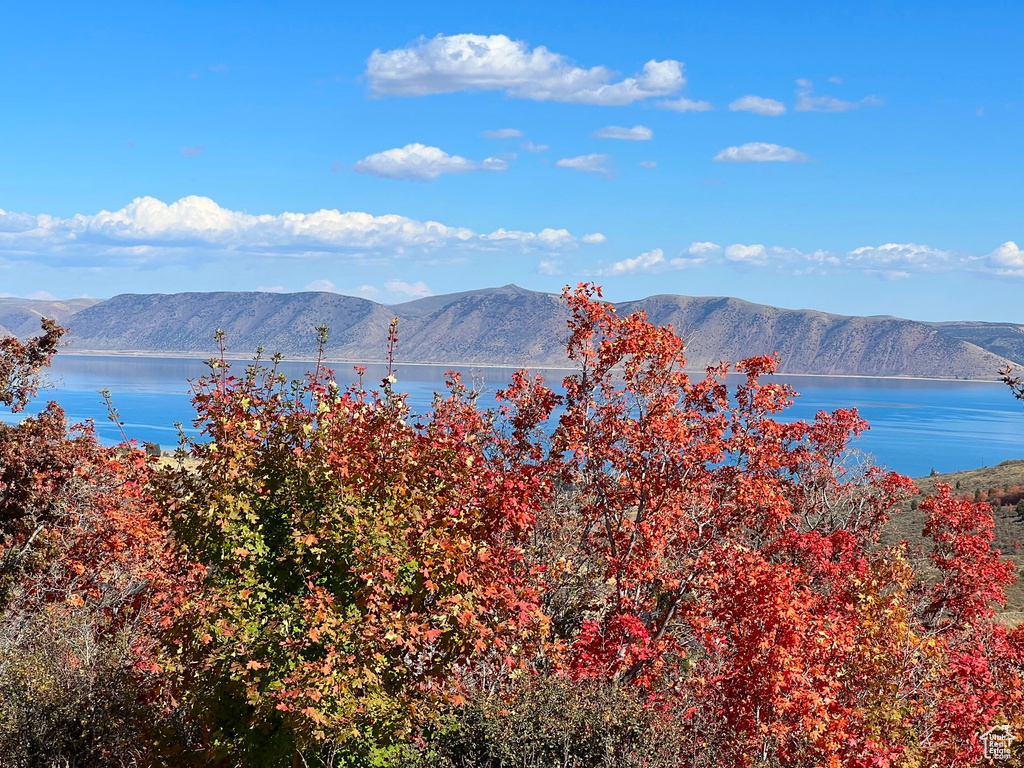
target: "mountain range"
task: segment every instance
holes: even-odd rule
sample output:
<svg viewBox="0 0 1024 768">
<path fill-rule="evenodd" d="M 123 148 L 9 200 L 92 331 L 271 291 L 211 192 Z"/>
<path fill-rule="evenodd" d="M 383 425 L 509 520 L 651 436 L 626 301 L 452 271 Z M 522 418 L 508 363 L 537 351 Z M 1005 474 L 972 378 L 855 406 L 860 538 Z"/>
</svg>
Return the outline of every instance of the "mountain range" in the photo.
<svg viewBox="0 0 1024 768">
<path fill-rule="evenodd" d="M 399 317 L 399 361 L 459 365 L 501 365 L 552 368 L 563 366 L 568 312 L 558 296 L 510 286 L 434 296 L 388 306 L 365 299 L 324 292 L 283 293 L 237 292 L 121 295 L 99 302 L 87 299 L 57 302 L 0 299 L 0 328 L 22 336 L 37 326 L 39 315 L 52 314 L 70 329 L 67 352 L 146 354 L 207 357 L 215 352 L 214 330 L 224 329 L 230 356 L 248 357 L 258 346 L 294 358 L 308 358 L 315 353 L 318 325 L 330 327 L 327 356 L 332 361 L 376 362 L 384 358 L 390 318 Z M 660 295 L 617 304 L 620 314 L 643 310 L 655 324 L 672 324 L 687 342 L 688 365 L 696 370 L 721 360 L 734 361 L 753 355 L 778 352 L 781 373 L 991 379 L 1001 367 L 1024 363 L 1024 324 L 973 322 L 928 323 L 886 316 L 844 316 L 817 311 L 783 309 L 733 298 Z"/>
<path fill-rule="evenodd" d="M 85 298 L 62 300 L 45 300 L 10 298 L 0 298 L 0 336 L 14 336 L 23 338 L 39 331 L 41 318 L 46 317 L 52 318 L 60 322 L 65 322 L 72 314 L 101 302 L 97 299 Z"/>
</svg>

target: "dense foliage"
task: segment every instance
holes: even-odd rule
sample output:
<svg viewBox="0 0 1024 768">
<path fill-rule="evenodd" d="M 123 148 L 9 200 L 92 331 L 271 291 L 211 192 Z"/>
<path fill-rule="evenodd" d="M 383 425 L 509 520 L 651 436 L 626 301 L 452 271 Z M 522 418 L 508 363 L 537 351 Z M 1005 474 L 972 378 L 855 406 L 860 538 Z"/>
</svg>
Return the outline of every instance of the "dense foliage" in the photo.
<svg viewBox="0 0 1024 768">
<path fill-rule="evenodd" d="M 739 362 L 740 384 L 730 388 L 724 363 L 693 379 L 685 371 L 684 344 L 670 327 L 654 327 L 642 314 L 620 317 L 592 285 L 564 293 L 570 312 L 568 358 L 575 369 L 558 393 L 524 371 L 516 374 L 491 410 L 453 373 L 427 415 L 411 412 L 391 370 L 379 386 L 341 386 L 320 362 L 304 381 L 290 382 L 262 355 L 237 375 L 220 356 L 193 389 L 200 436 L 163 463 L 130 445 L 103 449 L 87 426 L 70 430 L 56 404 L 0 434 L 0 765 L 403 766 L 407 768 L 642 766 L 964 766 L 982 759 L 981 733 L 997 724 L 1024 729 L 1024 631 L 1008 631 L 995 619 L 1013 568 L 994 548 L 989 505 L 959 498 L 945 485 L 920 503 L 927 547 L 880 544 L 883 527 L 916 490 L 909 479 L 862 464 L 847 443 L 868 426 L 851 410 L 820 413 L 808 424 L 783 418 L 795 392 L 773 381 L 774 357 Z M 0 393 L 7 405 L 24 406 L 61 333 L 49 325 L 40 339 L 0 347 Z M 392 327 L 389 360 L 399 340 Z"/>
</svg>

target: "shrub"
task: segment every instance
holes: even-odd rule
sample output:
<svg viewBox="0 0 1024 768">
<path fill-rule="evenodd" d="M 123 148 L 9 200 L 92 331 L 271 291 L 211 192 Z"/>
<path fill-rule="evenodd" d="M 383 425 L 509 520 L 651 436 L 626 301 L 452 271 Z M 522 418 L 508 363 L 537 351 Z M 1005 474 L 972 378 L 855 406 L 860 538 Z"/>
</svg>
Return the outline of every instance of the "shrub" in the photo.
<svg viewBox="0 0 1024 768">
<path fill-rule="evenodd" d="M 168 531 L 147 490 L 150 469 L 140 451 L 102 448 L 89 428 L 70 434 L 62 410 L 52 402 L 40 415 L 13 426 L 0 423 L 0 751 L 3 766 L 129 764 L 153 761 L 155 740 L 169 719 L 169 703 L 162 695 L 155 663 L 161 621 L 170 615 L 174 601 L 187 590 L 188 574 L 172 553 Z M 0 343 L 0 370 L 14 377 L 0 386 L 16 409 L 28 402 L 27 382 L 35 383 L 49 356 L 30 352 L 43 345 L 31 342 L 26 346 Z M 47 336 L 60 336 L 50 324 Z"/>
<path fill-rule="evenodd" d="M 657 768 L 680 765 L 677 728 L 680 714 L 668 707 L 650 705 L 637 689 L 593 681 L 582 683 L 558 676 L 523 680 L 503 696 L 480 696 L 452 714 L 445 728 L 429 733 L 422 747 L 398 751 L 392 759 L 399 768 L 461 768 L 465 766 L 535 768 Z"/>
</svg>

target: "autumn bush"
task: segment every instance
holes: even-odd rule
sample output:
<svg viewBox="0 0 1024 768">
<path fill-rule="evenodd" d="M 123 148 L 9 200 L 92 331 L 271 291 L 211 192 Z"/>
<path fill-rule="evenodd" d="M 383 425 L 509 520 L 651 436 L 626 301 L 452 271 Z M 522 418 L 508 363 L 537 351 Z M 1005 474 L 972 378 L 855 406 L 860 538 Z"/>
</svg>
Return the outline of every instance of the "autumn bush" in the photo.
<svg viewBox="0 0 1024 768">
<path fill-rule="evenodd" d="M 38 415 L 13 426 L 0 423 L 0 764 L 14 766 L 149 764 L 165 751 L 166 727 L 173 722 L 157 660 L 161 652 L 161 623 L 171 615 L 171 605 L 187 591 L 188 571 L 173 552 L 167 528 L 148 491 L 151 468 L 142 453 L 127 446 L 115 449 L 101 447 L 88 424 L 70 429 L 59 406 L 52 402 Z M 7 377 L 0 386 L 1 399 L 17 411 L 27 404 L 63 330 L 45 321 L 43 335 L 24 344 L 9 340 L 0 345 L 0 374 Z"/>
<path fill-rule="evenodd" d="M 272 356 L 235 373 L 221 355 L 193 386 L 199 437 L 184 443 L 169 467 L 133 448 L 103 449 L 88 430 L 70 434 L 57 407 L 0 433 L 3 612 L 0 616 L 0 751 L 11 765 L 173 764 L 219 766 L 352 766 L 524 768 L 965 766 L 982 759 L 981 733 L 995 724 L 1024 729 L 1024 630 L 1007 631 L 995 619 L 1013 568 L 994 548 L 989 505 L 959 498 L 945 485 L 920 502 L 924 543 L 881 544 L 882 528 L 916 490 L 908 478 L 864 464 L 848 445 L 867 426 L 852 409 L 819 414 L 809 423 L 785 418 L 795 392 L 772 380 L 776 359 L 761 356 L 737 363 L 738 386 L 724 363 L 695 378 L 685 372 L 684 344 L 671 328 L 654 326 L 641 314 L 620 316 L 593 285 L 567 290 L 569 375 L 558 392 L 522 370 L 489 408 L 453 373 L 427 414 L 412 413 L 390 367 L 383 381 L 343 387 L 319 360 L 304 381 L 289 382 Z M 23 404 L 56 343 L 45 340 L 3 347 L 7 403 Z M 387 358 L 394 360 L 398 334 L 392 326 Z"/>
<path fill-rule="evenodd" d="M 183 608 L 167 637 L 171 672 L 180 676 L 183 701 L 209 734 L 209 755 L 242 762 L 302 759 L 330 763 L 340 754 L 367 760 L 405 741 L 476 691 L 498 686 L 513 673 L 528 671 L 547 636 L 547 621 L 540 608 L 541 581 L 523 556 L 535 512 L 551 483 L 534 469 L 516 436 L 500 436 L 455 374 L 430 414 L 419 424 L 388 378 L 377 391 L 359 384 L 342 390 L 319 364 L 306 382 L 293 384 L 259 360 L 237 378 L 220 363 L 196 385 L 196 406 L 204 437 L 181 455 L 191 461 L 164 475 L 156 496 L 169 512 L 180 553 L 206 572 L 201 591 Z M 509 392 L 520 428 L 529 432 L 554 404 L 549 392 L 539 396 L 525 381 Z"/>
</svg>

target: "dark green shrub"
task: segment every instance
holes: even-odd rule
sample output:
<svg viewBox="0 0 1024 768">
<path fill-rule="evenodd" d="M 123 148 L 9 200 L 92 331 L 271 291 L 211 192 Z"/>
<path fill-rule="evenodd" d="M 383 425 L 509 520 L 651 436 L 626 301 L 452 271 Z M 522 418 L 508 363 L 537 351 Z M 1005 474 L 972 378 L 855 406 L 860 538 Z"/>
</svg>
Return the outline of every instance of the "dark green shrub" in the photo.
<svg viewBox="0 0 1024 768">
<path fill-rule="evenodd" d="M 635 692 L 607 683 L 573 681 L 555 676 L 524 683 L 510 701 L 483 695 L 453 715 L 449 724 L 428 738 L 423 748 L 396 755 L 394 765 L 404 768 L 589 768 L 656 768 L 680 765 L 679 739 L 672 736 L 678 727 L 675 714 L 645 703 Z"/>
</svg>

